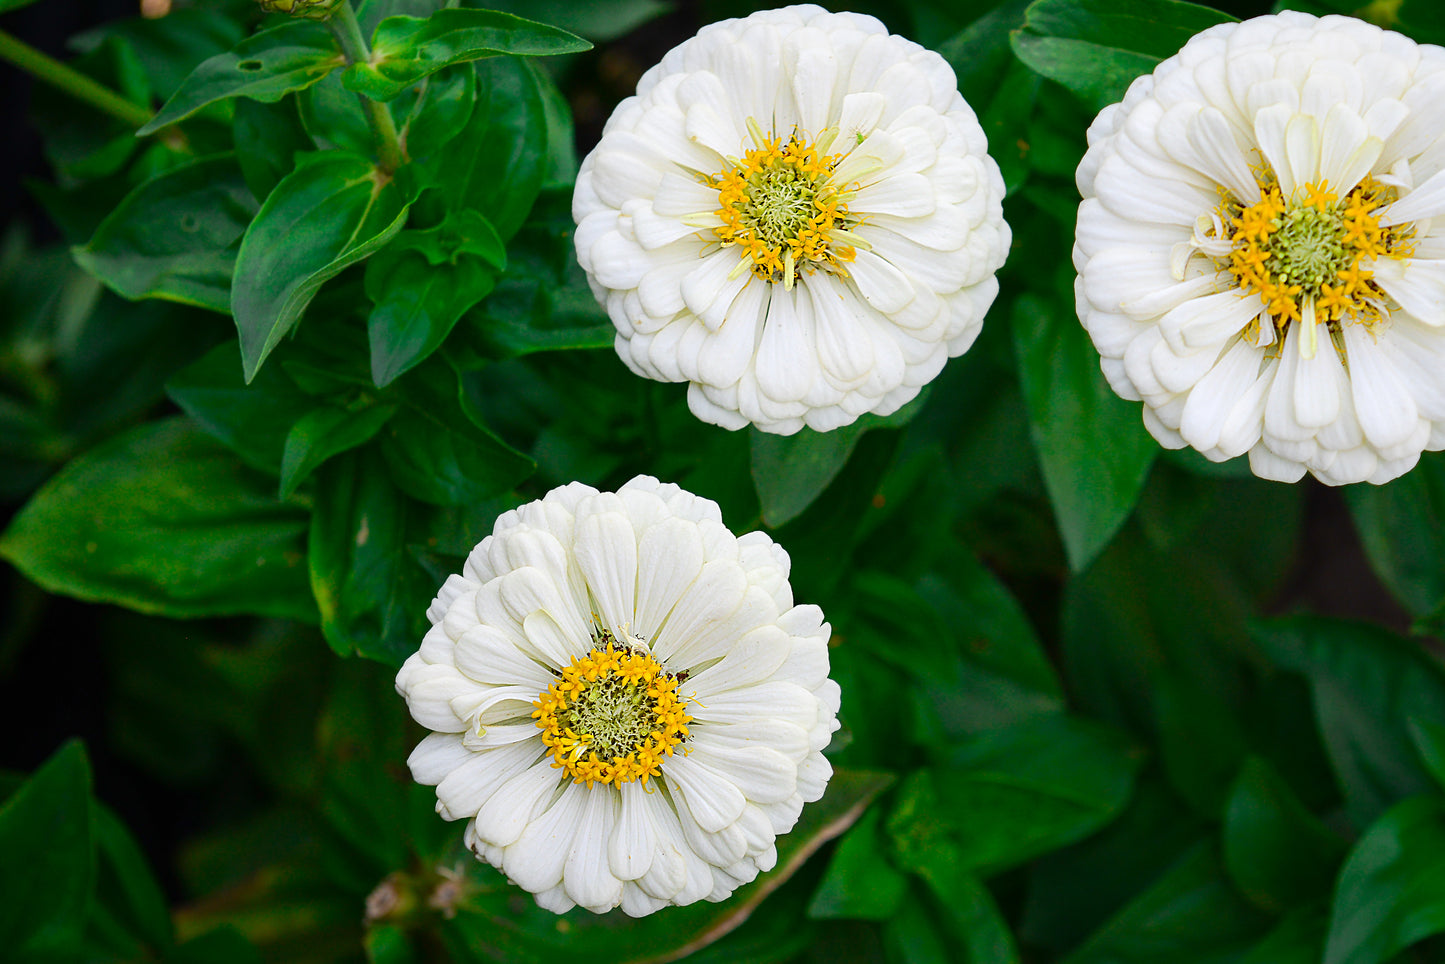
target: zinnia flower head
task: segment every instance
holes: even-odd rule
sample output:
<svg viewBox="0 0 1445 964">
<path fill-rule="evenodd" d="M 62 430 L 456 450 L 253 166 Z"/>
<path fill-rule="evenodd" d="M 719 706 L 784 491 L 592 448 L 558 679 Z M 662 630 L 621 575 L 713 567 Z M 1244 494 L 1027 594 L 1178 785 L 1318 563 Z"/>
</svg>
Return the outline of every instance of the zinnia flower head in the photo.
<svg viewBox="0 0 1445 964">
<path fill-rule="evenodd" d="M 1192 446 L 1216 462 L 1248 452 L 1252 471 L 1265 478 L 1295 482 L 1307 470 L 1328 484 L 1389 481 L 1414 466 L 1423 450 L 1445 449 L 1445 114 L 1445 51 L 1350 18 L 1289 12 L 1209 28 L 1131 86 L 1122 102 L 1104 108 L 1089 130 L 1089 150 L 1076 174 L 1081 195 L 1075 250 L 1077 308 L 1116 393 L 1145 402 L 1145 425 L 1166 447 Z"/>
<path fill-rule="evenodd" d="M 820 799 L 832 769 L 821 753 L 838 725 L 839 688 L 828 676 L 829 627 L 816 606 L 792 604 L 788 555 L 761 531 L 735 537 L 723 526 L 717 504 L 651 478 L 638 476 L 613 495 L 575 482 L 501 516 L 458 573 L 449 577 L 427 612 L 433 627 L 397 675 L 397 685 L 415 719 L 431 730 L 407 761 L 416 780 L 437 787 L 439 814 L 469 821 L 464 838 L 473 851 L 558 914 L 579 905 L 600 913 L 619 906 L 633 917 L 703 899 L 718 901 L 776 863 L 775 837 L 792 829 L 804 803 Z"/>
<path fill-rule="evenodd" d="M 688 403 L 698 418 L 735 430 L 751 422 L 766 431 L 789 435 L 804 426 L 830 431 L 868 412 L 889 414 L 910 400 L 977 336 L 1011 239 L 1002 215 L 1003 182 L 975 116 L 958 92 L 954 73 L 940 56 L 896 35 L 871 17 L 797 5 L 711 25 L 666 55 L 610 117 L 599 145 L 582 163 L 573 201 L 578 259 L 617 328 L 616 349 L 634 372 L 660 381 L 689 382 Z"/>
</svg>

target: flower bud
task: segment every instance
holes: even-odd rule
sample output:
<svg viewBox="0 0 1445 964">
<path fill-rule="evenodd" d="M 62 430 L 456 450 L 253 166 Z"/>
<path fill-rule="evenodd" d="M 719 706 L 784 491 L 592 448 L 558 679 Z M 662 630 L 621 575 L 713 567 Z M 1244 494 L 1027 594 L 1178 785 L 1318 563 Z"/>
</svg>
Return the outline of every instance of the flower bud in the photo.
<svg viewBox="0 0 1445 964">
<path fill-rule="evenodd" d="M 260 7 L 267 13 L 283 13 L 291 16 L 321 21 L 330 19 L 341 0 L 257 0 Z"/>
</svg>

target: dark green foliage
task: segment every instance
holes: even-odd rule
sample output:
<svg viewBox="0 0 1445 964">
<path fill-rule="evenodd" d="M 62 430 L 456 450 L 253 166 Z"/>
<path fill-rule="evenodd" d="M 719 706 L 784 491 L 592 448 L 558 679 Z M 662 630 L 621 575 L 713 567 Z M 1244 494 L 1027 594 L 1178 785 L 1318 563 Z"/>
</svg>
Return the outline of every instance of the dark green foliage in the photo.
<svg viewBox="0 0 1445 964">
<path fill-rule="evenodd" d="M 1445 631 L 1445 455 L 1432 452 L 1396 482 L 1344 492 L 1260 482 L 1244 466 L 1161 449 L 1105 381 L 1073 304 L 1074 176 L 1094 114 L 1198 31 L 1265 6 L 1230 2 L 1229 12 L 1172 0 L 927 0 L 856 5 L 945 56 L 986 133 L 1006 183 L 1013 248 L 979 341 L 902 410 L 827 433 L 728 432 L 692 417 L 682 387 L 639 380 L 611 351 L 616 331 L 575 260 L 570 208 L 579 155 L 642 71 L 698 26 L 688 18 L 743 15 L 759 3 L 365 0 L 355 10 L 373 56 L 351 64 L 327 24 L 262 17 L 251 0 L 223 0 L 108 24 L 75 38 L 72 68 L 158 114 L 141 129 L 44 88 L 32 106 L 55 181 L 32 186 L 68 246 L 34 247 L 21 227 L 0 239 L 0 558 L 0 675 L 13 716 L 16 773 L 0 772 L 0 957 L 26 962 L 113 961 L 183 964 L 635 961 L 1040 964 L 1430 964 L 1445 955 L 1445 683 L 1438 639 Z M 546 912 L 469 852 L 405 763 L 421 732 L 394 691 L 395 669 L 421 642 L 427 604 L 504 511 L 572 480 L 610 489 L 643 472 L 714 499 L 734 532 L 764 529 L 790 554 L 792 594 L 829 618 L 831 674 L 844 693 L 828 791 L 778 843 L 778 866 L 724 900 L 644 917 Z M 1365 8 L 1422 41 L 1443 39 L 1427 0 Z M 1354 13 L 1357 3 L 1292 5 Z"/>
</svg>

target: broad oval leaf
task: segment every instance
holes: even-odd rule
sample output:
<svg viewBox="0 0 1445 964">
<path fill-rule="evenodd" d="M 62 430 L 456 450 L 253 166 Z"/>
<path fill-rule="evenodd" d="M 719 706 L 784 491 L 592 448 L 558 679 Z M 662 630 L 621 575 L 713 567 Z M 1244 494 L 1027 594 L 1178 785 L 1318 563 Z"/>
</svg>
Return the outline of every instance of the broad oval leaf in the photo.
<svg viewBox="0 0 1445 964">
<path fill-rule="evenodd" d="M 369 441 L 396 411 L 396 406 L 387 404 L 369 405 L 356 410 L 328 404 L 317 407 L 298 419 L 287 434 L 281 466 L 279 497 L 285 499 L 319 466 L 331 457 Z"/>
<path fill-rule="evenodd" d="M 288 93 L 305 89 L 346 63 L 330 33 L 322 24 L 303 20 L 294 20 L 245 38 L 231 50 L 208 59 L 198 66 L 152 120 L 137 131 L 137 136 L 144 136 L 182 119 L 210 104 L 230 98 L 244 97 L 269 103 L 277 102 Z"/>
<path fill-rule="evenodd" d="M 1235 19 L 1220 11 L 1178 0 L 1040 0 L 1028 8 L 1023 28 L 1012 35 L 1012 46 L 1018 58 L 1036 72 L 1059 83 L 1098 107 L 1120 100 L 1129 84 L 1139 75 L 1150 72 L 1157 63 L 1178 51 L 1193 35 L 1213 25 Z"/>
<path fill-rule="evenodd" d="M 1412 471 L 1384 486 L 1348 486 L 1344 494 L 1371 566 L 1391 593 L 1416 616 L 1423 616 L 1445 605 L 1445 453 L 1427 452 Z"/>
<path fill-rule="evenodd" d="M 541 56 L 582 52 L 591 49 L 592 44 L 564 30 L 495 10 L 449 8 L 437 11 L 429 17 L 392 16 L 382 21 L 373 33 L 371 62 L 352 64 L 342 76 L 347 88 L 377 100 L 390 100 L 418 81 L 448 66 L 500 55 Z"/>
<path fill-rule="evenodd" d="M 0 888 L 6 897 L 0 904 L 0 944 L 20 960 L 62 960 L 59 949 L 78 945 L 93 895 L 96 864 L 90 770 L 82 744 L 73 740 L 62 747 L 6 800 L 0 811 Z M 42 956 L 42 951 L 51 951 L 55 956 Z"/>
<path fill-rule="evenodd" d="M 1411 720 L 1445 724 L 1445 667 L 1419 645 L 1373 625 L 1316 617 L 1301 616 L 1256 623 L 1250 631 L 1278 667 L 1303 674 L 1309 681 L 1320 732 L 1344 797 L 1346 813 L 1360 830 L 1369 826 L 1389 807 L 1403 798 L 1429 791 L 1434 784 L 1419 758 L 1410 729 Z"/>
<path fill-rule="evenodd" d="M 176 618 L 254 613 L 314 621 L 316 613 L 304 578 L 306 511 L 276 500 L 272 481 L 247 467 L 188 418 L 178 417 L 147 424 L 99 446 L 71 462 L 35 495 L 0 538 L 0 554 L 49 591 Z"/>
<path fill-rule="evenodd" d="M 236 255 L 236 245 L 258 209 L 234 156 L 227 154 L 196 160 L 160 174 L 137 187 L 103 221 L 88 244 L 73 250 L 77 263 L 121 295 L 130 299 L 156 297 L 225 312 L 229 310 L 231 281 Z"/>
<path fill-rule="evenodd" d="M 1335 895 L 1324 964 L 1378 964 L 1392 960 L 1399 951 L 1424 938 L 1445 931 L 1445 801 L 1437 797 L 1418 797 L 1404 801 L 1389 811 L 1359 839 L 1343 867 Z"/>
<path fill-rule="evenodd" d="M 1054 305 L 1028 294 L 1017 301 L 1012 317 L 1020 381 L 1031 424 L 1031 433 L 1071 568 L 1077 572 L 1085 568 L 1113 537 L 1135 506 L 1159 447 L 1141 424 L 1137 407 L 1117 397 L 1105 380 L 1087 334 L 1071 315 L 1067 317 Z"/>
<path fill-rule="evenodd" d="M 1346 848 L 1344 840 L 1330 831 L 1300 802 L 1284 779 L 1263 759 L 1251 756 L 1245 763 L 1230 792 L 1224 815 L 1223 849 L 1225 866 L 1240 891 L 1261 908 L 1278 914 L 1327 893 Z"/>
<path fill-rule="evenodd" d="M 303 156 L 298 168 L 276 185 L 243 238 L 236 263 L 231 305 L 239 332 L 246 378 L 252 380 L 267 356 L 296 323 L 322 283 L 364 258 L 385 244 L 404 225 L 408 206 L 395 182 L 380 172 L 369 159 L 341 150 Z"/>
</svg>

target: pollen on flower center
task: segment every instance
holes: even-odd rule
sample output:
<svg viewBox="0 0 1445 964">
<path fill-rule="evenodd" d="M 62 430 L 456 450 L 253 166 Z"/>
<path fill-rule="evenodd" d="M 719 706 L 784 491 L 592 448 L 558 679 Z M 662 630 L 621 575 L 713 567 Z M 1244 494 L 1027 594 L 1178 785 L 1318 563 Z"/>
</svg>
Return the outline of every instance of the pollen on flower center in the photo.
<svg viewBox="0 0 1445 964">
<path fill-rule="evenodd" d="M 1257 176 L 1262 198 L 1249 206 L 1228 195 L 1217 213 L 1218 239 L 1229 244 L 1222 268 L 1230 272 L 1242 290 L 1259 295 L 1274 330 L 1259 330 L 1258 322 L 1252 322 L 1250 333 L 1258 344 L 1280 344 L 1291 321 L 1303 322 L 1306 356 L 1312 358 L 1316 339 L 1313 323 L 1322 321 L 1333 334 L 1345 320 L 1357 320 L 1373 330 L 1387 315 L 1385 294 L 1363 263 L 1384 257 L 1404 258 L 1412 252 L 1413 226 L 1382 226 L 1379 222 L 1380 209 L 1394 200 L 1394 190 L 1368 177 L 1341 198 L 1324 182 L 1303 184 L 1286 198 L 1273 175 L 1267 171 Z"/>
<path fill-rule="evenodd" d="M 758 278 L 792 287 L 800 270 L 809 272 L 820 269 L 847 276 L 841 262 L 853 261 L 858 240 L 847 229 L 853 225 L 846 202 L 852 195 L 833 182 L 832 173 L 844 154 L 826 155 L 837 131 L 829 128 L 812 144 L 796 130 L 785 144 L 780 137 L 764 133 L 751 118 L 747 123 L 755 145 L 740 159 L 730 158 L 730 166 L 705 181 L 719 191 L 719 209 L 715 212 L 724 224 L 714 229 L 721 246 L 740 246 L 745 254 L 735 274 L 750 268 Z"/>
<path fill-rule="evenodd" d="M 532 716 L 541 730 L 554 768 L 564 769 L 578 783 L 620 784 L 659 775 L 661 764 L 688 735 L 691 719 L 676 691 L 678 680 L 647 653 L 616 645 L 610 632 L 603 630 L 594 638 L 599 646 L 561 670 L 559 679 L 535 700 Z"/>
</svg>

